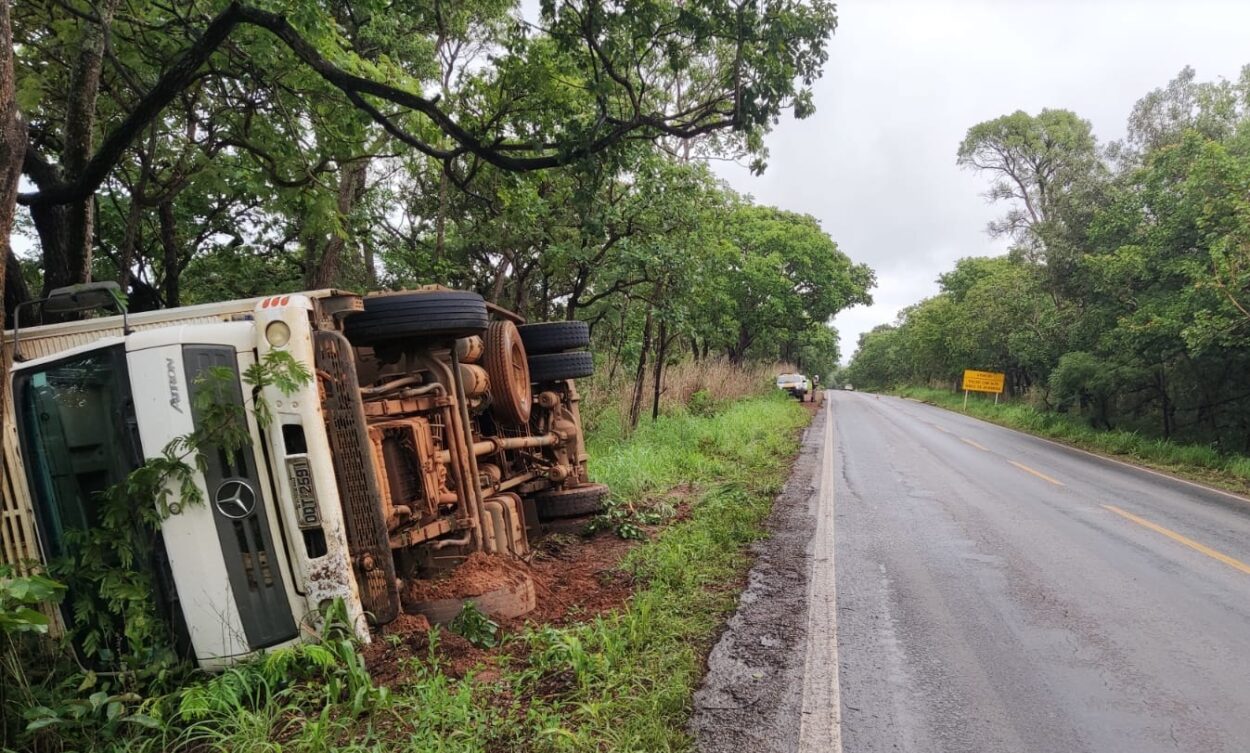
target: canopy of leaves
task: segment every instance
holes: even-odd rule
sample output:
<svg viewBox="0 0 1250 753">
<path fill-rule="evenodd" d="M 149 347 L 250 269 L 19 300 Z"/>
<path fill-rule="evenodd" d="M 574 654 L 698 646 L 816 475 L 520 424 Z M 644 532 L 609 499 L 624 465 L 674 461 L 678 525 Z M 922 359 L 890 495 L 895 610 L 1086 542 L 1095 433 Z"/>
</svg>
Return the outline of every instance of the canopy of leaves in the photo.
<svg viewBox="0 0 1250 753">
<path fill-rule="evenodd" d="M 648 311 L 663 322 L 664 340 L 694 353 L 835 361 L 826 321 L 842 307 L 866 300 L 872 273 L 848 261 L 813 220 L 755 207 L 714 180 L 701 158 L 733 157 L 764 167 L 766 134 L 787 112 L 801 118 L 812 111 L 810 88 L 822 70 L 837 16 L 826 0 L 774 0 L 752 4 L 679 0 L 543 2 L 534 7 L 504 0 L 453 2 L 298 0 L 155 2 L 110 0 L 32 0 L 14 8 L 18 93 L 29 127 L 28 184 L 21 229 L 36 245 L 31 283 L 46 288 L 88 279 L 118 279 L 137 310 L 325 286 L 362 290 L 430 283 L 472 288 L 533 318 L 587 318 L 627 361 L 639 358 Z"/>
</svg>

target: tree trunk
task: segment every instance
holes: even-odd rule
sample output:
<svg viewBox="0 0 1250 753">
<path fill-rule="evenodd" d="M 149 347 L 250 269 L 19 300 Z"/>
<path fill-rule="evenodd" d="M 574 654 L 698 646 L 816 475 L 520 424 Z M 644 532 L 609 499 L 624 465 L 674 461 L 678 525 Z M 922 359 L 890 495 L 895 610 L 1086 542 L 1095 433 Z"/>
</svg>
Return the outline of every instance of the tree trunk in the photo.
<svg viewBox="0 0 1250 753">
<path fill-rule="evenodd" d="M 436 219 L 436 239 L 434 257 L 434 268 L 438 268 L 444 256 L 446 215 L 448 211 L 448 196 L 449 192 L 448 177 L 445 170 L 440 170 L 439 193 L 439 201 Z"/>
<path fill-rule="evenodd" d="M 68 205 L 38 205 L 28 208 L 39 239 L 44 271 L 44 292 L 56 287 L 71 283 L 69 238 L 68 234 L 69 220 Z M 61 169 L 45 159 L 32 148 L 26 146 L 22 170 L 36 187 L 41 190 L 52 188 L 64 181 L 64 175 Z"/>
<path fill-rule="evenodd" d="M 653 311 L 652 305 L 648 302 L 639 357 L 629 415 L 629 424 L 631 429 L 636 428 L 639 418 L 646 374 L 647 356 L 651 346 Z"/>
<path fill-rule="evenodd" d="M 492 303 L 499 303 L 503 295 L 505 286 L 507 281 L 507 271 L 511 260 L 509 256 L 505 254 L 504 257 L 497 266 L 495 270 L 495 274 L 488 300 Z"/>
<path fill-rule="evenodd" d="M 5 234 L 3 248 L 5 249 L 6 263 L 0 273 L 0 278 L 5 278 L 0 284 L 3 301 L 3 312 L 0 316 L 0 329 L 3 329 L 4 322 L 11 318 L 17 306 L 32 299 L 31 293 L 22 274 L 20 262 L 12 250 L 9 240 L 9 234 Z M 0 146 L 0 159 L 4 159 L 5 152 Z M 12 225 L 13 219 L 7 221 Z M 23 142 L 22 148 L 26 147 Z M 1 196 L 0 201 L 4 200 Z"/>
<path fill-rule="evenodd" d="M 0 332 L 4 328 L 11 291 L 24 289 L 18 266 L 10 245 L 10 238 L 15 218 L 16 202 L 26 142 L 25 129 L 18 112 L 15 97 L 14 65 L 9 0 L 0 0 L 0 256 L 5 262 L 0 268 L 0 296 L 6 303 L 5 310 L 0 311 Z M 0 421 L 5 414 L 4 390 L 0 388 Z M 0 357 L 0 365 L 7 378 L 8 366 L 7 358 Z M 5 278 L 12 278 L 7 286 Z"/>
<path fill-rule="evenodd" d="M 172 201 L 163 201 L 158 208 L 160 240 L 163 251 L 163 265 L 164 269 L 163 294 L 165 306 L 171 308 L 180 306 L 180 285 L 181 263 L 176 231 L 176 223 Z"/>
<path fill-rule="evenodd" d="M 310 290 L 334 287 L 340 282 L 342 275 L 342 257 L 349 231 L 348 227 L 350 215 L 357 201 L 364 192 L 367 174 L 368 160 L 360 159 L 342 166 L 340 170 L 336 208 L 341 232 L 332 233 L 325 243 L 321 252 L 308 268 L 305 283 Z"/>
<path fill-rule="evenodd" d="M 550 278 L 545 269 L 539 268 L 542 274 L 541 293 L 541 301 L 538 319 L 541 321 L 546 321 L 550 319 L 551 299 Z"/>
<path fill-rule="evenodd" d="M 533 269 L 532 265 L 528 267 L 523 268 L 519 265 L 514 265 L 514 280 L 516 288 L 512 310 L 524 317 L 528 315 L 529 297 L 529 288 L 527 282 L 529 275 Z"/>
<path fill-rule="evenodd" d="M 617 370 L 620 365 L 622 357 L 622 352 L 627 336 L 626 328 L 630 305 L 628 297 L 623 303 L 620 309 L 618 321 L 618 336 L 611 355 L 607 381 L 608 385 L 615 385 Z"/>
<path fill-rule="evenodd" d="M 136 197 L 132 195 L 125 226 L 119 256 L 118 284 L 123 292 L 127 291 L 130 285 L 131 271 L 134 261 L 135 251 L 139 242 L 139 229 L 142 218 L 142 207 Z"/>
<path fill-rule="evenodd" d="M 119 0 L 108 0 L 95 6 L 99 22 L 84 24 L 82 42 L 71 72 L 59 172 L 70 180 L 80 175 L 93 154 L 97 104 L 106 39 Z M 91 281 L 91 275 L 94 220 L 94 196 L 57 208 L 62 224 L 63 243 L 44 249 L 44 294 L 54 288 Z"/>
<path fill-rule="evenodd" d="M 728 349 L 728 353 L 731 364 L 740 365 L 745 359 L 746 354 L 752 343 L 753 337 L 747 330 L 745 326 L 741 324 L 736 344 Z"/>
<path fill-rule="evenodd" d="M 130 204 L 119 253 L 118 270 L 118 283 L 124 295 L 129 290 L 136 249 L 140 244 L 143 213 L 143 204 L 147 188 L 152 172 L 150 166 L 156 152 L 158 131 L 154 126 L 150 131 L 148 141 L 144 149 L 146 155 L 140 157 L 140 172 L 138 180 L 130 190 Z"/>
<path fill-rule="evenodd" d="M 568 321 L 576 320 L 577 311 L 579 310 L 581 297 L 589 283 L 590 270 L 584 265 L 579 265 L 579 269 L 566 304 L 565 319 Z"/>
<path fill-rule="evenodd" d="M 376 290 L 378 286 L 376 267 L 376 262 L 372 243 L 367 242 L 362 244 L 362 260 L 364 268 L 364 279 L 366 290 L 369 291 Z"/>
<path fill-rule="evenodd" d="M 662 389 L 662 380 L 668 342 L 666 320 L 661 318 L 659 324 L 653 375 L 654 384 L 653 389 L 653 401 L 651 415 L 653 421 L 658 419 Z"/>
</svg>

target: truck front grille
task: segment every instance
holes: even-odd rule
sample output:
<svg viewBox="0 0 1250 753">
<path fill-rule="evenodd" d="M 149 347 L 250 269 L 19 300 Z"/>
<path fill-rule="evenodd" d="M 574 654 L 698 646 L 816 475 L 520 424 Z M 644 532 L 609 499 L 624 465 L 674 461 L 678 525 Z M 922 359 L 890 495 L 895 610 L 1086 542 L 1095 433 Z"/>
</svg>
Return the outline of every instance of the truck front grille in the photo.
<svg viewBox="0 0 1250 753">
<path fill-rule="evenodd" d="M 298 632 L 276 557 L 281 553 L 269 522 L 253 448 L 250 444 L 230 452 L 220 446 L 201 446 L 207 492 L 233 596 L 249 647 L 257 649 L 289 640 L 297 636 Z M 226 346 L 184 346 L 183 351 L 186 374 L 196 426 L 200 425 L 202 417 L 194 407 L 200 404 L 201 393 L 208 392 L 211 402 L 235 404 L 242 410 L 243 398 L 234 348 Z"/>
</svg>

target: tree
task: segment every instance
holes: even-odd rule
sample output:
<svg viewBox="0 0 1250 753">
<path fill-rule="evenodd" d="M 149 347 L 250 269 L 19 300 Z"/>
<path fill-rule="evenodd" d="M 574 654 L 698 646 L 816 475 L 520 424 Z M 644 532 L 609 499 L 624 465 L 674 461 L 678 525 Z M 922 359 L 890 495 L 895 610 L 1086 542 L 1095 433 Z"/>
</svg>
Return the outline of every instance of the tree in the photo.
<svg viewBox="0 0 1250 753">
<path fill-rule="evenodd" d="M 764 8 L 658 0 L 646 4 L 594 1 L 543 4 L 533 24 L 512 18 L 507 0 L 325 3 L 296 0 L 281 13 L 236 2 L 224 6 L 208 0 L 174 4 L 31 0 L 18 12 L 19 96 L 33 124 L 26 168 L 37 191 L 25 195 L 44 252 L 45 286 L 85 280 L 96 272 L 114 274 L 132 286 L 132 300 L 166 306 L 184 297 L 179 278 L 201 253 L 280 246 L 301 252 L 305 285 L 376 281 L 372 245 L 359 242 L 374 190 L 386 193 L 402 151 L 421 156 L 402 167 L 407 185 L 437 185 L 438 206 L 420 219 L 433 218 L 435 263 L 440 263 L 453 188 L 485 199 L 488 190 L 474 187 L 489 172 L 517 173 L 600 161 L 613 174 L 627 168 L 620 155 L 640 147 L 732 131 L 729 142 L 747 147 L 762 167 L 763 135 L 786 109 L 801 117 L 811 111 L 809 87 L 826 60 L 825 45 L 836 20 L 831 3 L 782 0 Z M 188 225 L 215 227 L 205 234 L 187 232 Z"/>
<path fill-rule="evenodd" d="M 1232 136 L 1250 108 L 1250 65 L 1244 66 L 1237 81 L 1198 82 L 1194 68 L 1187 66 L 1165 87 L 1153 90 L 1135 104 L 1128 122 L 1128 144 L 1140 154 L 1151 153 L 1181 140 L 1187 131 L 1195 131 L 1208 140 L 1223 141 Z"/>
<path fill-rule="evenodd" d="M 727 219 L 727 241 L 720 257 L 720 274 L 703 282 L 721 293 L 714 299 L 727 308 L 725 319 L 734 327 L 723 345 L 732 361 L 741 362 L 757 344 L 767 342 L 772 347 L 788 340 L 786 333 L 807 331 L 813 325 L 824 324 L 845 307 L 871 303 L 869 292 L 875 277 L 865 265 L 853 264 L 812 217 L 772 208 L 746 205 L 735 209 Z"/>
<path fill-rule="evenodd" d="M 897 324 L 864 340 L 849 370 L 867 385 L 931 383 L 968 365 L 1007 371 L 1013 393 L 1029 389 L 1040 406 L 1087 414 L 1092 424 L 1243 451 L 1250 449 L 1250 392 L 1244 384 L 1250 353 L 1250 69 L 1234 81 L 1200 82 L 1188 67 L 1166 86 L 1148 93 L 1132 111 L 1126 144 L 1115 144 L 1105 165 L 1086 123 L 1070 113 L 1046 111 L 1035 119 L 1020 112 L 973 127 L 960 150 L 961 163 L 999 175 L 993 194 L 1018 202 L 1004 226 L 1024 229 L 1014 253 L 1005 258 L 962 260 L 940 278 L 942 293 L 906 310 Z"/>
<path fill-rule="evenodd" d="M 989 174 L 993 182 L 987 196 L 992 201 L 1013 201 L 1005 217 L 989 224 L 989 232 L 996 236 L 1008 236 L 1024 250 L 1038 250 L 1043 244 L 1047 223 L 1055 219 L 1057 205 L 1066 191 L 1097 168 L 1097 146 L 1089 123 L 1069 111 L 1044 109 L 1035 117 L 1021 111 L 978 124 L 969 129 L 957 152 L 957 165 Z"/>
<path fill-rule="evenodd" d="M 0 0 L 0 260 L 4 261 L 0 269 L 0 300 L 8 300 L 9 289 L 21 282 L 20 272 L 15 275 L 5 272 L 15 267 L 9 261 L 13 256 L 10 242 L 15 216 L 15 200 L 18 191 L 26 140 L 25 128 L 18 111 L 15 94 L 15 69 L 13 55 L 11 16 L 9 0 Z M 0 418 L 5 414 L 4 393 L 0 390 Z M 5 321 L 5 310 L 0 310 L 0 332 Z M 0 366 L 7 372 L 8 365 L 6 359 L 0 357 Z M 7 277 L 14 278 L 6 288 Z"/>
</svg>

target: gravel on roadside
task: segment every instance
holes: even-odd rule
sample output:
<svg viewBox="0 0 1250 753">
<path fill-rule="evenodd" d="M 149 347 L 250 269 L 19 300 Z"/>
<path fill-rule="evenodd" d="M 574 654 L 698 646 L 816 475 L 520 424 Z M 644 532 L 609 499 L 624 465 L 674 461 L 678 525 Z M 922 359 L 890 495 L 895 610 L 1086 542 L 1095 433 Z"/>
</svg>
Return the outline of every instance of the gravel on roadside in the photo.
<svg viewBox="0 0 1250 753">
<path fill-rule="evenodd" d="M 823 401 L 803 437 L 801 450 L 790 477 L 777 498 L 765 526 L 770 536 L 754 545 L 755 562 L 738 607 L 708 658 L 708 671 L 695 697 L 691 729 L 701 753 L 791 753 L 798 748 L 804 674 L 808 581 L 815 528 L 814 492 L 817 486 L 827 410 Z"/>
</svg>

